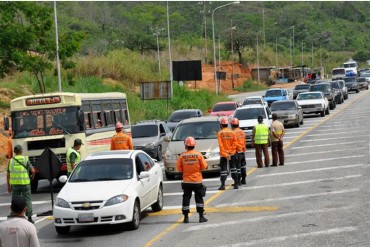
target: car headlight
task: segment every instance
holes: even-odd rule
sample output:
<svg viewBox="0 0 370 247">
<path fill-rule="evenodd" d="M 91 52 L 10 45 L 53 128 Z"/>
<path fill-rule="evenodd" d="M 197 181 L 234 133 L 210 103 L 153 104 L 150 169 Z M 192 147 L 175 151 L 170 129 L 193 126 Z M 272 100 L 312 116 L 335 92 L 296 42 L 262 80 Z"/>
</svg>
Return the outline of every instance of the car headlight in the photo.
<svg viewBox="0 0 370 247">
<path fill-rule="evenodd" d="M 165 156 L 166 159 L 169 160 L 177 160 L 177 155 L 170 153 L 166 153 Z"/>
<path fill-rule="evenodd" d="M 128 196 L 123 194 L 124 195 L 119 195 L 111 198 L 106 202 L 104 206 L 111 206 L 117 204 L 122 203 L 128 200 Z"/>
<path fill-rule="evenodd" d="M 219 149 L 218 148 L 208 153 L 208 158 L 210 158 L 219 157 L 220 155 Z"/>
<path fill-rule="evenodd" d="M 288 117 L 291 118 L 295 118 L 296 116 L 296 114 L 289 114 Z"/>
<path fill-rule="evenodd" d="M 155 144 L 154 143 L 150 143 L 146 145 L 145 148 L 150 149 L 155 147 Z"/>
<path fill-rule="evenodd" d="M 59 207 L 66 208 L 70 208 L 70 206 L 67 201 L 64 201 L 66 200 L 60 198 L 56 198 L 55 205 Z"/>
<path fill-rule="evenodd" d="M 316 104 L 313 106 L 318 107 L 323 107 L 323 105 L 321 104 Z"/>
</svg>

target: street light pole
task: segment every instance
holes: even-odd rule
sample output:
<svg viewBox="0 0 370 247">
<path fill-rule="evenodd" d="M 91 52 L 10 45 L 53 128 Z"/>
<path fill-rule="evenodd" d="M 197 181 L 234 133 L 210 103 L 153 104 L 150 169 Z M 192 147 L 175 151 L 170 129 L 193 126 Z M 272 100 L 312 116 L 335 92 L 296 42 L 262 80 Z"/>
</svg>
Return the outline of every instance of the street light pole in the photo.
<svg viewBox="0 0 370 247">
<path fill-rule="evenodd" d="M 284 33 L 289 30 L 293 28 L 293 39 L 294 37 L 294 26 L 292 26 L 287 29 L 281 32 L 276 35 L 276 40 L 275 47 L 276 45 L 275 56 L 275 60 L 276 64 L 275 71 L 276 71 L 275 76 L 276 80 L 275 78 L 275 84 L 277 80 L 278 61 L 278 54 L 277 56 L 278 50 L 277 46 L 278 36 L 283 33 Z M 290 46 L 291 48 L 291 45 Z"/>
<path fill-rule="evenodd" d="M 235 1 L 237 2 L 232 2 L 215 8 L 212 12 L 212 28 L 213 46 L 213 55 L 214 71 L 215 89 L 216 95 L 218 95 L 217 79 L 216 62 L 216 51 L 215 38 L 214 21 L 214 14 L 216 10 L 221 8 L 224 7 L 228 6 L 232 4 L 239 4 L 239 1 Z"/>
<path fill-rule="evenodd" d="M 260 84 L 260 72 L 259 57 L 259 40 L 258 31 L 257 33 L 257 44 L 256 48 L 257 56 L 257 67 L 258 65 L 257 70 L 257 75 L 258 81 Z"/>
<path fill-rule="evenodd" d="M 172 66 L 171 50 L 170 41 L 170 37 L 169 20 L 169 9 L 168 0 L 167 2 L 167 12 L 166 10 L 167 18 L 167 26 L 168 38 L 168 42 L 169 58 L 169 62 L 170 76 L 171 94 L 170 96 L 172 99 L 173 95 L 173 83 Z"/>
<path fill-rule="evenodd" d="M 264 43 L 264 49 L 265 47 L 266 41 L 266 37 L 265 33 L 266 35 L 265 30 L 265 13 L 264 9 L 262 9 L 263 15 L 263 29 Z"/>
<path fill-rule="evenodd" d="M 61 77 L 60 67 L 59 50 L 58 32 L 57 18 L 56 1 L 54 1 L 54 12 L 55 24 L 56 42 L 56 53 L 57 65 L 58 83 L 58 91 L 61 92 L 62 92 Z"/>
<path fill-rule="evenodd" d="M 231 31 L 236 29 L 236 26 L 229 28 L 221 31 L 220 33 L 219 31 L 218 38 L 218 47 L 219 63 L 219 71 L 221 71 L 221 63 L 220 48 L 220 35 L 222 32 Z M 221 85 L 221 82 L 220 80 L 220 86 L 219 91 L 220 93 L 222 89 Z M 232 85 L 233 87 L 233 83 L 232 81 Z"/>
</svg>

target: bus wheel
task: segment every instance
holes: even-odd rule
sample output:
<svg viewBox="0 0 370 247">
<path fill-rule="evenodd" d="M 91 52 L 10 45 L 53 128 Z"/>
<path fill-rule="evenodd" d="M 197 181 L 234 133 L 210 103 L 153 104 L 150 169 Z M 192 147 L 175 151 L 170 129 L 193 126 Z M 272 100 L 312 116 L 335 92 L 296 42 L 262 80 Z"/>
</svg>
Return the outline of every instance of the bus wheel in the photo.
<svg viewBox="0 0 370 247">
<path fill-rule="evenodd" d="M 38 185 L 38 179 L 37 178 L 33 178 L 35 179 L 31 180 L 31 185 L 30 183 L 31 187 L 31 192 L 34 193 L 37 191 Z"/>
</svg>

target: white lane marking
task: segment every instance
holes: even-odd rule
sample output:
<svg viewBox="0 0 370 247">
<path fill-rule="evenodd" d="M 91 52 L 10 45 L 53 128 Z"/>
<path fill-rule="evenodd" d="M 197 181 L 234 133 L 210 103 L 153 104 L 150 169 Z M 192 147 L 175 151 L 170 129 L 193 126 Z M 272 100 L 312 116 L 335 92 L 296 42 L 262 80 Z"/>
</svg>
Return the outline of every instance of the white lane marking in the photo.
<svg viewBox="0 0 370 247">
<path fill-rule="evenodd" d="M 357 167 L 365 165 L 363 164 L 356 164 L 354 165 L 338 166 L 332 167 L 328 167 L 315 169 L 299 170 L 301 171 L 287 172 L 278 173 L 268 174 L 258 175 L 255 177 L 266 177 L 275 176 L 288 175 L 302 173 L 313 172 L 329 170 L 338 169 L 343 169 Z"/>
<path fill-rule="evenodd" d="M 172 180 L 170 181 L 163 181 L 164 184 L 175 184 L 180 183 L 183 181 L 181 180 Z M 218 178 L 204 179 L 203 178 L 203 183 L 205 182 L 220 181 L 220 180 L 219 176 Z M 226 179 L 230 181 L 233 179 L 229 177 Z"/>
<path fill-rule="evenodd" d="M 205 229 L 209 229 L 223 227 L 227 226 L 240 225 L 247 223 L 263 221 L 268 220 L 275 220 L 279 218 L 292 217 L 297 216 L 301 216 L 311 214 L 314 216 L 316 216 L 327 213 L 339 210 L 345 210 L 353 209 L 353 207 L 351 206 L 347 206 L 345 207 L 335 208 L 331 208 L 315 210 L 311 210 L 295 212 L 290 213 L 276 214 L 276 213 L 271 215 L 265 216 L 261 216 L 257 217 L 238 220 L 224 221 L 226 222 L 211 224 L 201 224 L 194 226 L 189 227 L 183 230 L 183 232 L 197 231 Z"/>
<path fill-rule="evenodd" d="M 347 156 L 331 158 L 322 159 L 314 160 L 302 161 L 294 162 L 290 162 L 284 164 L 288 165 L 297 164 L 308 163 L 312 163 L 325 161 L 336 160 L 357 158 L 363 157 L 366 155 L 356 155 L 352 156 Z"/>
<path fill-rule="evenodd" d="M 169 210 L 178 209 L 182 209 L 182 206 L 180 205 L 176 205 L 178 206 L 165 206 L 164 205 L 163 210 Z M 192 204 L 191 203 L 189 207 L 192 208 L 196 208 L 196 205 Z"/>
<path fill-rule="evenodd" d="M 343 142 L 327 144 L 323 144 L 307 146 L 296 147 L 292 147 L 292 149 L 299 149 L 314 148 L 319 147 L 332 146 L 343 145 L 350 144 L 363 143 L 366 141 L 358 141 L 354 142 Z"/>
<path fill-rule="evenodd" d="M 236 243 L 229 245 L 224 245 L 220 247 L 237 247 L 244 246 L 261 245 L 265 246 L 275 242 L 281 242 L 285 241 L 292 240 L 309 237 L 315 237 L 323 235 L 328 235 L 339 234 L 347 232 L 352 232 L 358 230 L 356 229 L 358 228 L 350 226 L 352 227 L 345 227 L 328 229 L 320 231 L 316 231 L 312 232 L 304 233 L 289 235 L 270 238 L 261 239 L 244 242 Z"/>
<path fill-rule="evenodd" d="M 35 224 L 37 224 L 47 219 L 49 217 L 47 216 L 45 217 L 44 217 L 40 219 L 35 221 Z"/>
<path fill-rule="evenodd" d="M 332 150 L 324 151 L 313 152 L 301 153 L 285 155 L 285 157 L 297 156 L 312 155 L 328 153 L 337 152 L 344 152 L 349 150 L 347 149 L 340 149 L 336 150 Z M 361 148 L 356 148 L 356 150 L 368 148 L 366 147 L 359 147 Z"/>
<path fill-rule="evenodd" d="M 336 126 L 341 127 L 345 126 L 342 124 L 333 124 L 331 125 L 323 125 L 319 127 L 322 128 L 329 128 L 338 127 Z"/>
<path fill-rule="evenodd" d="M 32 205 L 36 205 L 48 203 L 51 203 L 50 199 L 49 201 L 32 201 Z M 11 205 L 10 201 L 9 203 L 0 203 L 0 206 L 10 206 Z"/>
<path fill-rule="evenodd" d="M 307 180 L 295 182 L 285 183 L 278 184 L 264 185 L 259 186 L 243 187 L 237 190 L 237 191 L 244 190 L 261 189 L 268 188 L 274 188 L 279 187 L 297 185 L 313 183 L 324 182 L 330 181 L 329 182 L 346 179 L 357 178 L 362 176 L 361 174 L 357 174 L 355 175 L 345 176 L 341 177 L 337 177 L 331 178 L 333 177 L 323 179 Z"/>
<path fill-rule="evenodd" d="M 312 163 L 324 161 L 335 160 L 348 159 L 364 157 L 366 155 L 354 155 L 350 156 L 345 156 L 333 158 L 322 159 L 314 160 L 299 161 L 284 163 L 287 165 L 303 164 L 306 163 Z"/>
<path fill-rule="evenodd" d="M 346 130 L 350 129 L 347 127 L 345 128 L 338 128 L 332 129 L 336 131 L 342 130 Z M 328 132 L 328 130 L 324 129 L 325 130 L 320 129 L 315 131 L 320 132 Z M 344 132 L 347 133 L 349 132 Z M 364 131 L 366 131 L 365 129 Z"/>
<path fill-rule="evenodd" d="M 164 196 L 178 196 L 183 195 L 183 192 L 176 192 L 172 193 L 163 193 Z M 219 192 L 220 191 L 208 191 L 207 189 L 207 194 L 215 194 Z"/>
<path fill-rule="evenodd" d="M 300 199 L 314 197 L 324 196 L 340 194 L 358 192 L 361 190 L 358 188 L 355 189 L 347 190 L 334 191 L 318 193 L 307 194 L 294 196 L 283 197 L 275 198 L 271 198 L 259 200 L 250 201 L 238 203 L 224 204 L 219 204 L 215 207 L 225 207 L 242 206 L 252 204 L 257 204 L 269 202 L 273 202 L 289 200 Z"/>
<path fill-rule="evenodd" d="M 333 140 L 348 139 L 354 139 L 362 137 L 365 137 L 362 135 L 360 136 L 354 136 L 342 137 L 328 138 L 316 139 L 304 140 L 299 141 L 301 142 L 311 142 L 322 141 Z"/>
<path fill-rule="evenodd" d="M 327 133 L 319 134 L 311 134 L 306 136 L 317 136 L 332 135 L 348 134 L 353 133 L 359 133 L 370 132 L 366 130 L 362 130 L 364 131 L 354 131 L 338 132 Z"/>
</svg>

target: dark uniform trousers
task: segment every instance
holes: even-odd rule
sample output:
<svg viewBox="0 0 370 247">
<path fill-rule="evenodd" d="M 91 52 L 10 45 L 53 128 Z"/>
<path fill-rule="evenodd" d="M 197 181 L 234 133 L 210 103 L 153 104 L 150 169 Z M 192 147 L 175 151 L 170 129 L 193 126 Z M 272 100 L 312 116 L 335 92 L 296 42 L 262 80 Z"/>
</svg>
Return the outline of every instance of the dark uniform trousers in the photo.
<svg viewBox="0 0 370 247">
<path fill-rule="evenodd" d="M 284 154 L 283 145 L 283 141 L 273 141 L 272 144 L 272 163 L 273 165 L 277 165 L 279 160 L 279 165 L 284 165 Z"/>
<path fill-rule="evenodd" d="M 265 164 L 265 167 L 268 167 L 270 162 L 269 160 L 268 145 L 269 144 L 255 144 L 255 151 L 257 166 L 259 167 L 263 167 L 262 156 L 262 152 L 263 152 Z"/>
<path fill-rule="evenodd" d="M 247 175 L 246 174 L 246 165 L 245 154 L 244 152 L 240 152 L 237 154 L 238 160 L 238 162 L 240 166 L 240 176 L 243 180 L 244 177 L 245 179 Z"/>
<path fill-rule="evenodd" d="M 31 217 L 32 215 L 32 207 L 31 190 L 31 186 L 29 185 L 11 185 L 12 193 L 12 195 L 22 195 L 26 201 L 27 205 L 27 210 L 26 215 L 27 217 Z"/>
<path fill-rule="evenodd" d="M 202 187 L 202 183 L 182 183 L 182 187 L 184 194 L 183 193 L 182 210 L 183 214 L 186 215 L 190 212 L 190 200 L 192 196 L 193 191 L 195 195 L 196 209 L 198 213 L 203 213 L 204 211 L 204 203 L 203 198 L 201 192 Z"/>
<path fill-rule="evenodd" d="M 231 176 L 234 181 L 238 181 L 240 177 L 240 173 L 241 167 L 240 169 L 240 164 L 238 161 L 238 159 L 237 154 L 235 154 L 231 156 L 230 157 L 229 163 Z M 228 174 L 228 169 L 227 165 L 228 161 L 226 157 L 221 157 L 220 160 L 220 169 L 221 167 L 220 178 L 221 182 L 225 182 L 227 178 Z"/>
</svg>

